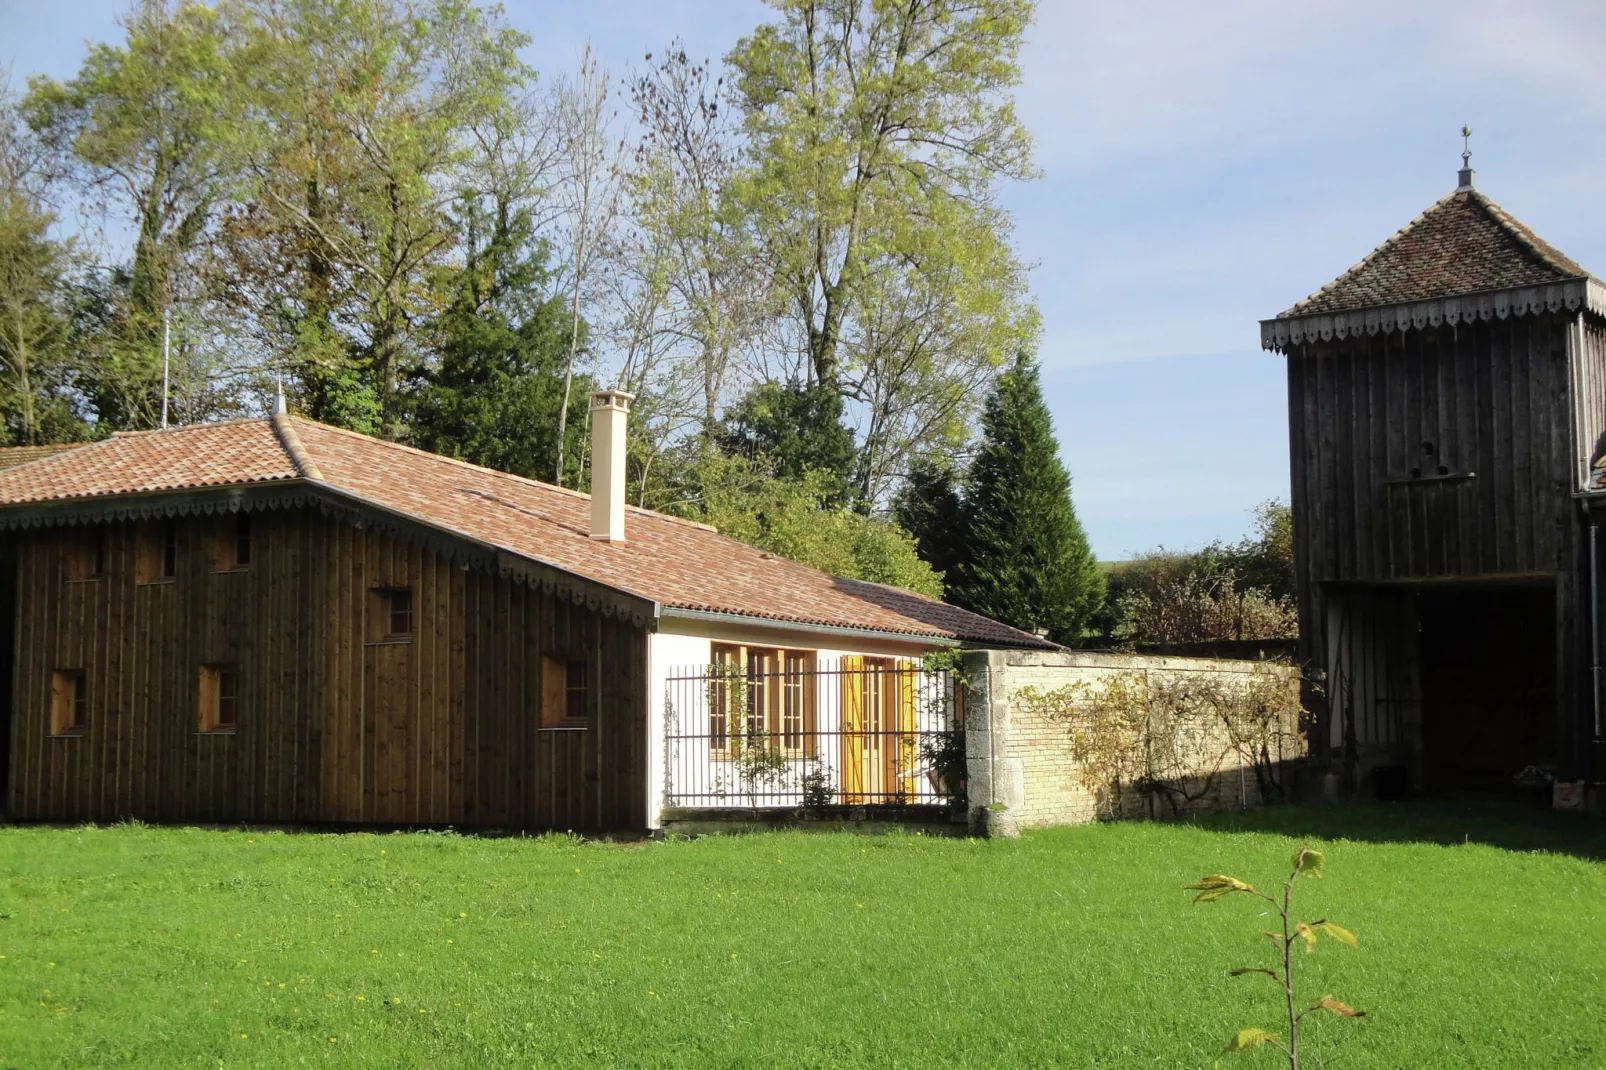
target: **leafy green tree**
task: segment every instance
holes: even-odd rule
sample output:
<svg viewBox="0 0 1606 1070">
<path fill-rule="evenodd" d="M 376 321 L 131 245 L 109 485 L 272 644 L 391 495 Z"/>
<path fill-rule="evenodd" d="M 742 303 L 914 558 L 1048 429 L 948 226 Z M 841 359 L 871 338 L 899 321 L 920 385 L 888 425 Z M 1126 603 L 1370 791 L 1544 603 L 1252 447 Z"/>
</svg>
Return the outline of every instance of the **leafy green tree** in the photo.
<svg viewBox="0 0 1606 1070">
<path fill-rule="evenodd" d="M 44 152 L 17 116 L 9 89 L 0 82 L 0 444 L 36 444 L 87 438 L 67 364 L 69 328 L 67 271 L 73 255 L 70 245 L 54 240 L 49 232 L 55 218 L 40 198 L 47 181 Z"/>
<path fill-rule="evenodd" d="M 76 75 L 66 82 L 34 77 L 21 107 L 30 125 L 54 152 L 85 203 L 132 223 L 135 234 L 130 259 L 91 285 L 86 304 L 92 314 L 79 317 L 75 353 L 100 386 L 89 389 L 102 429 L 152 427 L 160 418 L 162 314 L 176 310 L 184 323 L 197 317 L 185 314 L 206 300 L 200 260 L 221 202 L 227 197 L 234 178 L 233 133 L 241 113 L 239 36 L 228 7 L 212 8 L 186 0 L 170 7 L 166 0 L 141 0 L 122 21 L 125 36 L 121 44 L 94 44 Z M 196 380 L 210 380 L 215 353 L 187 346 L 181 356 Z"/>
<path fill-rule="evenodd" d="M 1038 328 L 1023 269 L 1010 246 L 1010 219 L 997 200 L 1002 181 L 1033 177 L 1029 137 L 1014 113 L 1010 93 L 1019 79 L 1018 52 L 1033 11 L 1033 0 L 772 0 L 780 18 L 759 27 L 729 54 L 748 141 L 748 162 L 729 187 L 753 237 L 781 331 L 805 358 L 810 379 L 865 409 L 861 493 L 876 500 L 920 447 L 954 448 L 964 439 L 981 389 L 1012 352 L 1030 345 Z"/>
<path fill-rule="evenodd" d="M 850 504 L 856 455 L 852 433 L 842 425 L 842 401 L 835 393 L 816 384 L 769 382 L 761 383 L 728 410 L 711 437 L 723 452 L 743 456 L 773 477 L 797 480 L 811 472 L 820 473 L 814 479 L 826 490 L 828 505 L 839 506 Z"/>
<path fill-rule="evenodd" d="M 813 470 L 797 478 L 776 478 L 755 470 L 746 460 L 708 452 L 694 470 L 696 496 L 676 510 L 712 525 L 728 536 L 835 575 L 905 588 L 941 598 L 943 589 L 941 578 L 918 556 L 913 540 L 893 523 L 829 504 L 837 483 L 831 474 Z"/>
<path fill-rule="evenodd" d="M 970 470 L 970 490 L 966 500 L 965 551 L 951 589 L 958 604 L 1024 630 L 1044 629 L 1055 642 L 1075 643 L 1103 602 L 1105 580 L 1091 552 L 1071 500 L 1069 475 L 1061 462 L 1035 362 L 1023 353 L 1000 378 L 982 416 L 983 442 Z"/>
<path fill-rule="evenodd" d="M 529 212 L 502 203 L 488 216 L 470 199 L 461 211 L 466 257 L 464 268 L 447 274 L 442 282 L 450 302 L 428 333 L 438 358 L 417 370 L 407 396 L 410 441 L 420 448 L 535 479 L 550 479 L 557 456 L 558 414 L 563 402 L 563 377 L 572 333 L 563 297 L 543 296 L 549 280 L 542 259 L 543 247 L 533 243 Z M 566 486 L 583 486 L 589 379 L 580 379 L 569 401 Z M 488 229 L 490 238 L 481 247 L 477 235 Z"/>
<path fill-rule="evenodd" d="M 958 477 L 950 466 L 929 458 L 918 461 L 912 468 L 905 484 L 893 500 L 893 515 L 897 523 L 913 537 L 920 557 L 945 577 L 953 578 L 964 553 L 965 515 Z"/>
<path fill-rule="evenodd" d="M 235 138 L 247 180 L 240 203 L 230 215 L 224 241 L 233 288 L 278 357 L 287 358 L 300 386 L 300 402 L 312 415 L 373 433 L 400 435 L 401 379 L 419 355 L 420 332 L 436 313 L 434 274 L 451 262 L 457 237 L 451 216 L 466 166 L 532 75 L 516 54 L 529 38 L 506 27 L 501 11 L 456 0 L 241 0 L 254 61 L 242 75 L 252 107 Z"/>
</svg>

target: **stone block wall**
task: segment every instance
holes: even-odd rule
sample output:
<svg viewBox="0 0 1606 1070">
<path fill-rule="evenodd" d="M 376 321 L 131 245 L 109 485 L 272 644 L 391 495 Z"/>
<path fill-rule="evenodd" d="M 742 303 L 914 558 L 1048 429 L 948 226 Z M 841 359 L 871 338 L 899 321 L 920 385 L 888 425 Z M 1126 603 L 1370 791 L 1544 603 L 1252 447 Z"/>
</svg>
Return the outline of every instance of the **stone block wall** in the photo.
<svg viewBox="0 0 1606 1070">
<path fill-rule="evenodd" d="M 966 654 L 965 673 L 969 686 L 966 710 L 966 740 L 972 828 L 1008 835 L 1014 828 L 1087 822 L 1097 818 L 1097 797 L 1084 784 L 1072 752 L 1069 726 L 1057 713 L 1030 699 L 1033 692 L 1045 695 L 1078 683 L 1094 689 L 1119 674 L 1137 672 L 1175 677 L 1203 676 L 1228 687 L 1243 685 L 1250 674 L 1272 672 L 1297 682 L 1297 670 L 1289 666 L 1264 662 L 1080 652 L 977 651 Z M 1261 800 L 1254 772 L 1231 753 L 1219 767 L 1212 788 L 1194 808 L 1253 806 Z M 1287 723 L 1282 732 L 1283 760 L 1302 757 L 1305 745 L 1297 723 Z M 1214 761 L 1226 744 L 1224 728 L 1218 738 L 1201 740 L 1199 749 Z M 1146 816 L 1142 798 L 1130 793 L 1120 816 Z"/>
</svg>

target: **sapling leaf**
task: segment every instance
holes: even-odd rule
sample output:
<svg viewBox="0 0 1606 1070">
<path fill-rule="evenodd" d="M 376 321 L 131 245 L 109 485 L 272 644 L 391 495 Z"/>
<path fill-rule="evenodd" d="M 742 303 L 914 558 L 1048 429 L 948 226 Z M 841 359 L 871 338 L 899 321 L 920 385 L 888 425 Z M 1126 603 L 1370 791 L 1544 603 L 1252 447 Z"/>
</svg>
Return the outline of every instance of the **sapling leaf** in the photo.
<svg viewBox="0 0 1606 1070">
<path fill-rule="evenodd" d="M 1234 1036 L 1224 1050 L 1225 1053 L 1234 1053 L 1247 1051 L 1266 1043 L 1276 1041 L 1276 1035 L 1262 1029 L 1254 1027 L 1250 1027 L 1241 1030 Z"/>
<path fill-rule="evenodd" d="M 1254 892 L 1253 886 L 1227 875 L 1215 874 L 1203 877 L 1193 885 L 1186 886 L 1185 890 L 1193 890 L 1199 893 L 1195 898 L 1194 903 L 1213 901 L 1234 892 Z"/>
<path fill-rule="evenodd" d="M 1245 968 L 1240 968 L 1229 971 L 1230 976 L 1240 976 L 1248 974 L 1263 974 L 1271 978 L 1280 982 L 1282 977 L 1274 971 L 1269 969 L 1257 967 L 1247 967 Z"/>
<path fill-rule="evenodd" d="M 1295 936 L 1302 938 L 1305 942 L 1305 949 L 1306 953 L 1313 951 L 1317 941 L 1317 933 L 1312 927 L 1303 922 L 1297 922 L 1295 929 Z"/>
<path fill-rule="evenodd" d="M 1365 1016 L 1367 1012 L 1357 1010 L 1329 995 L 1325 995 L 1322 999 L 1311 1005 L 1311 1010 L 1325 1010 L 1339 1016 L 1348 1017 L 1360 1017 Z"/>
<path fill-rule="evenodd" d="M 1326 920 L 1316 923 L 1316 927 L 1334 939 L 1353 948 L 1358 947 L 1358 939 L 1351 931 Z"/>
<path fill-rule="evenodd" d="M 1294 858 L 1294 868 L 1299 872 L 1306 875 L 1319 878 L 1323 876 L 1325 864 L 1325 858 L 1324 853 L 1304 847 Z"/>
</svg>

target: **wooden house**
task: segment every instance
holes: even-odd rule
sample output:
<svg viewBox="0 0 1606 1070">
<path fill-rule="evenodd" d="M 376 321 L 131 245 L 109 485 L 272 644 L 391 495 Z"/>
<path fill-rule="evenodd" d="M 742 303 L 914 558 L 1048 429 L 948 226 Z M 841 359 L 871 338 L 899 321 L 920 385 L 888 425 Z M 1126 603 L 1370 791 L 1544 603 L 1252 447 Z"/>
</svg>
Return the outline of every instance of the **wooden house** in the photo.
<svg viewBox="0 0 1606 1070">
<path fill-rule="evenodd" d="M 879 686 L 926 652 L 959 645 L 1050 647 L 1040 639 L 914 593 L 830 576 L 721 536 L 709 527 L 624 505 L 623 442 L 628 396 L 606 391 L 593 397 L 595 498 L 285 415 L 119 436 L 0 470 L 0 690 L 1 792 L 10 819 L 427 825 L 639 831 L 656 825 L 665 794 L 666 697 L 672 672 L 724 663 L 762 692 L 770 673 L 814 672 L 822 657 L 849 665 L 855 715 L 898 708 L 902 691 Z M 730 719 L 771 715 L 751 701 Z M 793 712 L 775 685 L 777 724 Z"/>
<path fill-rule="evenodd" d="M 1286 356 L 1293 516 L 1303 658 L 1310 668 L 1314 755 L 1330 760 L 1359 786 L 1371 783 L 1386 791 L 1497 788 L 1601 776 L 1600 475 L 1606 435 L 1606 286 L 1474 189 L 1471 166 L 1463 166 L 1457 187 L 1337 279 L 1261 326 L 1262 346 Z"/>
</svg>

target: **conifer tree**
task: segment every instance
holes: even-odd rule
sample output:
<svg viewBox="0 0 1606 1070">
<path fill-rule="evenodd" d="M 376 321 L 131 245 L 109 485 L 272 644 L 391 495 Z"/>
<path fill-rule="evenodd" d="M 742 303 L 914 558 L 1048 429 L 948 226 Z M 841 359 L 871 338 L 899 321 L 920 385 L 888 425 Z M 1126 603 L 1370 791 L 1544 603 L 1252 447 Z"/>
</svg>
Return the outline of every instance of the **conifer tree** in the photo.
<svg viewBox="0 0 1606 1070">
<path fill-rule="evenodd" d="M 1068 473 L 1059 458 L 1051 418 L 1042 395 L 1038 367 L 1023 353 L 1000 379 L 982 414 L 983 443 L 971 467 L 963 555 L 949 592 L 958 604 L 1025 630 L 1045 629 L 1052 640 L 1069 644 L 1079 640 L 1087 622 L 1100 609 L 1105 591 L 1104 581 L 1073 508 Z"/>
</svg>

